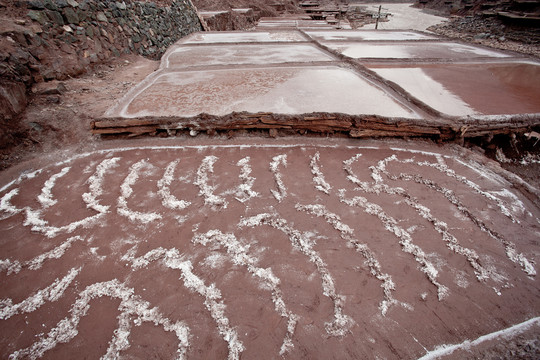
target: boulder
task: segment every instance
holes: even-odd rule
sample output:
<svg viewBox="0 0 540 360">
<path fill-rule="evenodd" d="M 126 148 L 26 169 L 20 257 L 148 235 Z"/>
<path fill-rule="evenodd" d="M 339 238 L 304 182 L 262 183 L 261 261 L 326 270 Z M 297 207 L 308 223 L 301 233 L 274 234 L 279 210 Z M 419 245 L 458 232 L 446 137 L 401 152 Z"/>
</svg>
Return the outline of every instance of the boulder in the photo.
<svg viewBox="0 0 540 360">
<path fill-rule="evenodd" d="M 10 119 L 14 116 L 21 113 L 25 109 L 27 105 L 26 88 L 25 84 L 21 82 L 17 82 L 7 81 L 4 80 L 0 82 L 0 119 Z"/>
</svg>

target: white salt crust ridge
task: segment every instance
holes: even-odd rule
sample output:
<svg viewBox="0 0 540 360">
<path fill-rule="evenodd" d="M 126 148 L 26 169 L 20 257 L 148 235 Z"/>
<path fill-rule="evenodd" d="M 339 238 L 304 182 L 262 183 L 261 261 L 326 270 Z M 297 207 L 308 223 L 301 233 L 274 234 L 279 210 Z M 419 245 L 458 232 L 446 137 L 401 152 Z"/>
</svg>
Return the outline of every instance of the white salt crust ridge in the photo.
<svg viewBox="0 0 540 360">
<path fill-rule="evenodd" d="M 486 341 L 492 341 L 500 338 L 507 339 L 515 337 L 528 330 L 534 327 L 540 327 L 540 317 L 537 317 L 524 322 L 505 329 L 482 336 L 473 341 L 467 340 L 460 344 L 446 345 L 440 345 L 417 360 L 433 360 L 450 355 L 457 350 L 469 350 L 474 347 L 479 345 Z"/>
<path fill-rule="evenodd" d="M 105 213 L 99 211 L 103 208 L 97 203 L 98 207 L 94 208 L 87 203 L 88 207 L 98 212 L 98 214 L 75 221 L 66 225 L 57 227 L 49 224 L 46 220 L 42 219 L 42 211 L 51 206 L 56 204 L 56 200 L 52 198 L 52 189 L 53 189 L 57 179 L 63 176 L 69 171 L 70 167 L 66 167 L 60 172 L 54 175 L 48 180 L 45 182 L 40 195 L 38 196 L 38 200 L 42 205 L 41 209 L 35 210 L 29 207 L 24 207 L 25 215 L 25 219 L 22 226 L 30 226 L 32 231 L 39 232 L 50 238 L 56 237 L 59 233 L 64 232 L 70 233 L 80 227 L 88 227 L 93 225 L 105 215 Z M 94 186 L 94 191 L 99 191 L 100 183 L 94 184 L 90 183 L 90 187 Z"/>
<path fill-rule="evenodd" d="M 329 336 L 342 337 L 348 334 L 355 323 L 353 319 L 348 316 L 343 314 L 343 306 L 345 302 L 345 297 L 336 292 L 334 281 L 325 263 L 320 256 L 318 252 L 313 249 L 314 243 L 300 232 L 289 225 L 286 220 L 275 214 L 263 213 L 248 218 L 242 219 L 238 226 L 241 227 L 253 227 L 267 225 L 281 231 L 287 235 L 293 247 L 308 257 L 310 262 L 314 263 L 322 281 L 323 294 L 333 301 L 334 307 L 334 318 L 332 322 L 325 323 L 325 328 Z"/>
<path fill-rule="evenodd" d="M 321 165 L 319 165 L 320 159 L 320 153 L 318 152 L 313 156 L 311 158 L 310 165 L 313 176 L 313 180 L 316 189 L 326 194 L 330 194 L 331 186 L 327 183 L 321 170 Z"/>
<path fill-rule="evenodd" d="M 7 215 L 0 216 L 0 220 L 3 220 L 8 218 L 23 211 L 23 209 L 20 209 L 11 204 L 11 200 L 19 193 L 19 190 L 17 187 L 4 195 L 0 200 L 0 211 L 7 213 Z"/>
<path fill-rule="evenodd" d="M 136 269 L 147 266 L 152 262 L 160 260 L 168 268 L 180 270 L 182 279 L 186 288 L 196 292 L 205 299 L 204 303 L 212 318 L 216 323 L 219 333 L 227 343 L 229 351 L 228 360 L 236 360 L 240 358 L 240 354 L 244 351 L 244 347 L 242 343 L 238 338 L 236 330 L 229 325 L 229 320 L 225 314 L 225 306 L 223 302 L 220 290 L 213 284 L 206 286 L 203 280 L 193 273 L 193 266 L 189 260 L 184 260 L 182 255 L 175 248 L 168 250 L 160 247 L 149 252 L 138 258 L 133 257 L 133 252 L 122 258 L 124 260 L 128 260 L 132 262 L 132 268 Z"/>
<path fill-rule="evenodd" d="M 283 299 L 280 284 L 280 279 L 275 276 L 271 268 L 264 269 L 256 266 L 258 259 L 248 255 L 249 245 L 242 245 L 237 239 L 234 234 L 225 234 L 218 230 L 211 230 L 204 234 L 197 234 L 192 240 L 193 243 L 205 246 L 211 245 L 225 248 L 232 261 L 236 265 L 245 266 L 251 275 L 262 280 L 266 288 L 271 289 L 273 302 L 275 307 L 275 311 L 281 316 L 288 319 L 287 324 L 287 333 L 280 349 L 279 355 L 283 356 L 294 348 L 292 340 L 299 317 L 288 310 Z"/>
<path fill-rule="evenodd" d="M 424 272 L 433 285 L 437 286 L 438 295 L 438 299 L 441 300 L 448 296 L 449 291 L 447 287 L 439 283 L 437 279 L 438 275 L 438 272 L 433 264 L 428 260 L 426 255 L 421 248 L 413 243 L 411 235 L 406 230 L 399 226 L 396 220 L 385 213 L 383 209 L 379 205 L 371 203 L 364 197 L 358 196 L 351 199 L 345 199 L 345 189 L 339 190 L 340 201 L 352 207 L 359 207 L 369 214 L 377 217 L 382 223 L 387 231 L 388 231 L 398 238 L 403 251 L 406 253 L 412 254 L 417 262 L 421 265 L 421 271 Z"/>
<path fill-rule="evenodd" d="M 282 155 L 278 155 L 273 158 L 270 164 L 270 169 L 274 176 L 275 181 L 278 188 L 277 191 L 272 189 L 271 192 L 278 202 L 281 202 L 287 195 L 286 188 L 282 180 L 281 172 L 280 174 L 279 169 L 280 164 L 285 167 L 287 166 L 287 155 L 283 154 Z"/>
<path fill-rule="evenodd" d="M 183 210 L 190 206 L 191 202 L 183 200 L 179 200 L 171 194 L 170 187 L 171 184 L 174 179 L 174 173 L 179 162 L 178 160 L 172 162 L 168 165 L 162 178 L 157 182 L 158 190 L 158 195 L 161 197 L 163 206 L 169 209 L 178 210 Z"/>
<path fill-rule="evenodd" d="M 43 289 L 37 291 L 35 294 L 31 295 L 20 303 L 14 304 L 10 298 L 0 300 L 0 320 L 6 320 L 18 314 L 30 313 L 38 309 L 47 302 L 54 302 L 58 300 L 80 272 L 82 268 L 72 268 L 67 275 L 60 279 L 57 278 L 52 284 Z"/>
<path fill-rule="evenodd" d="M 64 242 L 58 246 L 49 251 L 37 256 L 31 260 L 21 263 L 20 261 L 7 259 L 8 260 L 0 260 L 0 272 L 6 270 L 7 270 L 7 276 L 13 273 L 18 274 L 22 269 L 27 268 L 30 270 L 37 270 L 41 268 L 46 260 L 51 259 L 58 259 L 62 257 L 65 253 L 72 245 L 75 241 L 85 241 L 85 239 L 79 236 L 75 236 L 69 238 Z"/>
<path fill-rule="evenodd" d="M 409 195 L 405 189 L 398 187 L 391 187 L 385 184 L 381 174 L 385 174 L 389 176 L 385 169 L 386 162 L 394 158 L 395 154 L 379 162 L 377 167 L 373 166 L 370 167 L 372 177 L 375 181 L 375 183 L 362 182 L 354 173 L 352 169 L 352 163 L 360 158 L 359 154 L 344 162 L 344 168 L 348 175 L 348 179 L 359 187 L 362 191 L 378 195 L 382 192 L 391 195 L 397 195 L 403 197 L 406 204 L 412 208 L 422 217 L 433 225 L 436 231 L 440 233 L 448 248 L 457 254 L 465 256 L 473 269 L 478 280 L 482 281 L 488 278 L 489 272 L 479 262 L 479 256 L 475 251 L 461 246 L 458 241 L 448 230 L 447 224 L 433 216 L 429 208 L 419 203 L 417 199 Z M 438 162 L 443 162 L 443 158 L 438 158 Z"/>
<path fill-rule="evenodd" d="M 520 223 L 518 219 L 514 217 L 507 207 L 504 201 L 490 193 L 482 190 L 477 184 L 471 181 L 465 177 L 457 174 L 445 164 L 437 164 L 425 161 L 416 163 L 420 166 L 427 166 L 435 169 L 448 176 L 456 179 L 469 187 L 479 194 L 496 203 L 499 208 L 504 215 L 511 219 L 512 222 L 516 223 Z"/>
<path fill-rule="evenodd" d="M 395 284 L 389 274 L 382 272 L 380 264 L 371 250 L 367 245 L 362 243 L 354 237 L 354 230 L 344 223 L 338 215 L 331 212 L 323 205 L 304 205 L 298 204 L 294 207 L 298 210 L 306 212 L 317 217 L 322 217 L 339 232 L 342 239 L 344 240 L 365 258 L 365 262 L 369 268 L 372 275 L 382 282 L 381 287 L 383 290 L 384 298 L 379 307 L 383 316 L 387 314 L 388 309 L 393 305 L 401 305 L 410 310 L 412 310 L 411 306 L 400 302 L 393 298 L 392 293 L 395 289 Z"/>
<path fill-rule="evenodd" d="M 393 188 L 383 182 L 382 174 L 386 175 L 388 178 L 396 180 L 397 178 L 391 175 L 386 169 L 386 165 L 392 161 L 398 161 L 405 164 L 410 163 L 414 163 L 414 159 L 408 159 L 404 161 L 399 161 L 395 155 L 392 156 L 378 162 L 378 166 L 371 166 L 372 176 L 376 180 L 376 184 L 372 185 L 370 189 L 375 189 L 391 195 L 398 195 L 404 198 L 404 202 L 416 211 L 419 215 L 432 224 L 436 231 L 440 233 L 448 248 L 455 253 L 466 257 L 469 263 L 474 270 L 476 276 L 479 281 L 483 281 L 489 278 L 490 272 L 481 265 L 478 254 L 474 250 L 461 246 L 455 236 L 448 231 L 448 225 L 444 222 L 438 219 L 431 214 L 431 210 L 427 207 L 419 203 L 417 199 L 409 195 L 404 189 L 399 187 Z M 438 164 L 444 161 L 438 158 Z M 363 186 L 363 189 L 369 187 L 369 184 Z M 352 170 L 348 169 L 349 175 Z"/>
<path fill-rule="evenodd" d="M 197 185 L 199 188 L 199 195 L 204 198 L 205 204 L 210 206 L 215 209 L 226 209 L 229 203 L 222 197 L 214 194 L 216 187 L 209 184 L 209 175 L 214 173 L 213 167 L 218 158 L 212 155 L 213 156 L 206 156 L 203 160 L 197 171 L 197 178 L 193 185 Z"/>
<path fill-rule="evenodd" d="M 126 217 L 131 221 L 135 223 L 140 222 L 138 223 L 146 224 L 162 218 L 161 214 L 150 212 L 145 213 L 132 210 L 128 207 L 127 201 L 133 192 L 132 186 L 136 183 L 139 177 L 139 173 L 143 168 L 151 166 L 147 161 L 143 159 L 134 164 L 130 168 L 130 172 L 121 185 L 121 195 L 118 199 L 117 204 L 118 204 L 117 213 Z"/>
<path fill-rule="evenodd" d="M 429 179 L 425 179 L 420 175 L 406 174 L 402 173 L 398 175 L 387 175 L 393 179 L 398 179 L 406 181 L 412 181 L 425 186 L 444 195 L 456 208 L 468 218 L 482 231 L 486 233 L 491 237 L 499 242 L 504 246 L 507 257 L 513 262 L 520 265 L 522 269 L 528 276 L 536 276 L 536 270 L 532 264 L 522 253 L 518 253 L 514 243 L 503 238 L 502 235 L 491 229 L 468 209 L 455 194 L 452 190 L 443 187 Z"/>
<path fill-rule="evenodd" d="M 116 156 L 115 158 L 107 159 L 103 160 L 97 167 L 94 173 L 87 181 L 90 191 L 83 194 L 82 197 L 88 208 L 96 211 L 100 213 L 105 213 L 109 212 L 110 206 L 100 205 L 98 198 L 103 194 L 103 183 L 104 177 L 107 171 L 118 166 L 117 163 L 121 158 Z"/>
<path fill-rule="evenodd" d="M 62 177 L 66 175 L 71 168 L 72 167 L 65 167 L 58 173 L 51 176 L 45 183 L 41 193 L 38 197 L 38 201 L 39 201 L 43 209 L 49 208 L 57 203 L 57 200 L 53 198 L 52 190 L 57 180 Z"/>
<path fill-rule="evenodd" d="M 79 294 L 77 301 L 73 304 L 70 310 L 71 315 L 59 321 L 55 328 L 51 329 L 48 334 L 40 336 L 38 341 L 27 348 L 16 351 L 9 356 L 10 359 L 36 359 L 42 357 L 47 351 L 52 349 L 60 343 L 67 343 L 79 334 L 77 328 L 81 319 L 87 315 L 92 299 L 107 297 L 121 300 L 118 310 L 122 313 L 118 316 L 119 326 L 115 331 L 106 353 L 101 359 L 117 359 L 121 351 L 126 350 L 130 346 L 128 338 L 131 332 L 132 324 L 139 325 L 143 322 L 150 322 L 157 326 L 161 326 L 164 331 L 174 332 L 179 341 L 177 353 L 177 359 L 184 359 L 189 345 L 189 328 L 182 322 L 174 323 L 160 313 L 158 308 L 150 308 L 150 304 L 134 294 L 134 290 L 115 279 L 110 281 L 92 284 Z"/>
<path fill-rule="evenodd" d="M 242 182 L 243 183 L 238 186 L 236 200 L 237 200 L 243 203 L 255 197 L 259 197 L 261 195 L 252 189 L 256 179 L 254 177 L 250 176 L 252 171 L 250 164 L 250 157 L 245 157 L 237 162 L 237 166 L 239 166 L 242 168 L 241 173 L 239 177 Z"/>
</svg>

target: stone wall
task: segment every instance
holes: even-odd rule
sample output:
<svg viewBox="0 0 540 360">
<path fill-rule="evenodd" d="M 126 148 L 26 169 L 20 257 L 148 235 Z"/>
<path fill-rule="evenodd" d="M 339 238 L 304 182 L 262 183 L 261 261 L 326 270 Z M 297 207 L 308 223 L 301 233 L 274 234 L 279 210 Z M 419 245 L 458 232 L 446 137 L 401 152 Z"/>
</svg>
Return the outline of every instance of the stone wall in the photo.
<svg viewBox="0 0 540 360">
<path fill-rule="evenodd" d="M 11 16 L 0 26 L 0 104 L 17 104 L 0 108 L 0 118 L 10 117 L 19 112 L 25 100 L 5 98 L 6 94 L 20 94 L 20 84 L 30 87 L 32 83 L 56 79 L 61 80 L 84 73 L 91 65 L 125 53 L 134 53 L 155 59 L 159 59 L 169 46 L 182 37 L 201 29 L 201 25 L 195 9 L 190 0 L 179 0 L 171 1 L 169 6 L 159 6 L 152 2 L 145 2 L 126 0 L 122 1 L 56 0 L 32 0 L 0 3 L 0 11 Z"/>
</svg>

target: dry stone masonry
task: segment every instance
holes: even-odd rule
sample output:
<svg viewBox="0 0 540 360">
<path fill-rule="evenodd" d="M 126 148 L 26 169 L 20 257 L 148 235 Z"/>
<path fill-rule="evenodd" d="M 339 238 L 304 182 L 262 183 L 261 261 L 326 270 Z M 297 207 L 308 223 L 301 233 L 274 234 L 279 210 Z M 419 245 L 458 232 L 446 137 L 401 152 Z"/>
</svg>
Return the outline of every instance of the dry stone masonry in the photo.
<svg viewBox="0 0 540 360">
<path fill-rule="evenodd" d="M 122 1 L 31 0 L 17 2 L 16 9 L 23 18 L 2 29 L 2 35 L 11 45 L 12 51 L 4 53 L 0 52 L 0 87 L 7 91 L 0 91 L 0 102 L 10 104 L 4 116 L 11 116 L 19 112 L 23 101 L 10 95 L 24 83 L 27 87 L 33 83 L 55 79 L 62 80 L 83 73 L 91 65 L 125 53 L 134 53 L 156 59 L 160 57 L 168 47 L 182 37 L 201 29 L 201 25 L 195 9 L 189 0 L 172 1 L 170 6 L 159 6 L 152 2 Z"/>
</svg>

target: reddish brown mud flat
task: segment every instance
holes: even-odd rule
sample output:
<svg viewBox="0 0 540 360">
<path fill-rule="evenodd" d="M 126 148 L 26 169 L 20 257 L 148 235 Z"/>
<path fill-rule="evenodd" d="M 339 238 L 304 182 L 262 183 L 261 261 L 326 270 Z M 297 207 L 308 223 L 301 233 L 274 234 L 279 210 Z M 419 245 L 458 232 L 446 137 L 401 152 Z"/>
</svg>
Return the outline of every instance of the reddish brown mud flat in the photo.
<svg viewBox="0 0 540 360">
<path fill-rule="evenodd" d="M 459 344 L 498 332 L 507 335 L 525 329 L 538 333 L 540 311 L 537 269 L 539 258 L 540 213 L 537 196 L 523 193 L 496 164 L 460 148 L 419 142 L 330 139 L 265 139 L 246 138 L 238 140 L 170 139 L 110 143 L 92 152 L 49 160 L 40 164 L 26 163 L 0 174 L 0 334 L 0 352 L 4 357 L 53 359 L 85 357 L 128 358 L 369 358 L 410 359 L 432 355 L 446 344 Z"/>
<path fill-rule="evenodd" d="M 397 84 L 416 97 L 433 108 L 446 114 L 458 116 L 471 115 L 491 115 L 540 113 L 540 64 L 536 62 L 507 62 L 503 63 L 447 64 L 426 64 L 371 67 L 374 71 L 384 78 Z"/>
</svg>

